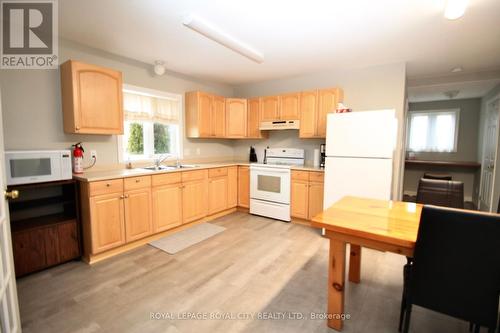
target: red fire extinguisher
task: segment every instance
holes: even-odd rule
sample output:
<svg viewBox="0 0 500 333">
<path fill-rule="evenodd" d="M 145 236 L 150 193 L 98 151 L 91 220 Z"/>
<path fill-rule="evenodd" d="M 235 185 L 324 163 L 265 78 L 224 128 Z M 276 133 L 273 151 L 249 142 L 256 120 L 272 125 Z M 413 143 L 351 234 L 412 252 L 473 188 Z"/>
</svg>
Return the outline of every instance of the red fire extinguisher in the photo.
<svg viewBox="0 0 500 333">
<path fill-rule="evenodd" d="M 73 150 L 73 172 L 79 174 L 79 173 L 83 173 L 83 156 L 84 150 L 81 144 L 81 142 L 80 142 L 73 145 L 72 144 Z"/>
</svg>

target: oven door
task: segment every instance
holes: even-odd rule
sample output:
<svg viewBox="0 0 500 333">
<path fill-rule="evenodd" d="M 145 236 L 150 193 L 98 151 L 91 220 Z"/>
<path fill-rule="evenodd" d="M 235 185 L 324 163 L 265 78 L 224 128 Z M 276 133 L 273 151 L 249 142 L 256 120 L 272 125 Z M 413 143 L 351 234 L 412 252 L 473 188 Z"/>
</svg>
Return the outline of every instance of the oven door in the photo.
<svg viewBox="0 0 500 333">
<path fill-rule="evenodd" d="M 59 180 L 61 177 L 61 158 L 60 153 L 54 152 L 6 152 L 5 157 L 7 181 L 7 185 L 14 185 L 31 183 L 44 182 Z"/>
<path fill-rule="evenodd" d="M 285 204 L 290 204 L 290 179 L 291 173 L 289 168 L 270 167 L 262 166 L 252 166 L 250 168 L 250 195 L 252 199 L 256 199 Z"/>
</svg>

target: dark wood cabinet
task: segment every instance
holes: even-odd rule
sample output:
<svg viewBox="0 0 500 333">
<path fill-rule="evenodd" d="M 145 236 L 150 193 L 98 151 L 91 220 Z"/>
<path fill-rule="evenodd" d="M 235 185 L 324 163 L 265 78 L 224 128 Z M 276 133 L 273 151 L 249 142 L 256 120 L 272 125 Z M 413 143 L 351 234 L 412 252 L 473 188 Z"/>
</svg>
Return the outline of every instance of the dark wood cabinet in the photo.
<svg viewBox="0 0 500 333">
<path fill-rule="evenodd" d="M 14 261 L 16 276 L 21 276 L 80 257 L 80 232 L 78 215 L 76 182 L 72 180 L 58 182 L 24 185 L 8 188 L 18 190 L 20 194 L 19 199 L 9 200 Z"/>
</svg>

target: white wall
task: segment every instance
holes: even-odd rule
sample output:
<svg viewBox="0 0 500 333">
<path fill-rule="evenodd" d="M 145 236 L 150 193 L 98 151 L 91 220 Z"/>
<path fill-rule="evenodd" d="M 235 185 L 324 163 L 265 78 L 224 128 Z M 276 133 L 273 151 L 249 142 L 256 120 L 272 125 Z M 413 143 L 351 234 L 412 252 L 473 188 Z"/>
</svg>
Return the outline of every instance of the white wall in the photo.
<svg viewBox="0 0 500 333">
<path fill-rule="evenodd" d="M 1 70 L 0 75 L 0 87 L 3 97 L 2 102 L 3 110 L 5 145 L 5 149 L 61 149 L 68 148 L 75 142 L 82 141 L 86 150 L 95 149 L 98 155 L 97 167 L 118 162 L 117 141 L 117 136 L 64 134 L 63 128 L 61 104 L 59 70 Z M 152 73 L 151 66 L 140 62 L 87 47 L 65 40 L 60 40 L 59 53 L 61 62 L 72 59 L 112 68 L 123 72 L 124 83 L 184 95 L 186 91 L 201 90 L 232 97 L 233 87 L 199 80 L 180 74 L 170 72 L 161 77 L 155 77 Z M 184 138 L 184 158 L 232 157 L 233 153 L 232 141 L 226 140 L 197 140 Z M 199 155 L 195 154 L 199 147 Z"/>
<path fill-rule="evenodd" d="M 261 96 L 319 88 L 340 87 L 344 89 L 344 103 L 355 111 L 383 109 L 392 108 L 396 110 L 400 126 L 398 136 L 398 145 L 396 150 L 395 165 L 393 180 L 393 197 L 398 199 L 402 188 L 401 175 L 403 168 L 403 153 L 405 89 L 406 66 L 402 63 L 340 71 L 327 70 L 317 73 L 287 78 L 237 86 L 234 91 L 235 96 L 248 97 Z M 256 144 L 260 148 L 267 146 L 275 147 L 282 146 L 305 148 L 309 161 L 313 151 L 323 140 L 312 140 L 298 139 L 298 131 L 288 136 L 280 133 L 272 134 L 267 142 Z M 233 144 L 236 156 L 246 156 L 251 142 L 247 141 L 238 141 Z"/>
</svg>

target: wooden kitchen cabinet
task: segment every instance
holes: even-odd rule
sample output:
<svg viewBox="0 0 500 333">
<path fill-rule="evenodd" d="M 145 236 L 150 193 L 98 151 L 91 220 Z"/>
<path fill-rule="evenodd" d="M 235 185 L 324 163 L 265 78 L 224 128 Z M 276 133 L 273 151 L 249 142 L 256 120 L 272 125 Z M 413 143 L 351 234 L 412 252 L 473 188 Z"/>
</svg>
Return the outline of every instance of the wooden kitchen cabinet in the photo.
<svg viewBox="0 0 500 333">
<path fill-rule="evenodd" d="M 116 247 L 125 243 L 125 225 L 124 202 L 124 198 L 123 193 L 112 193 L 108 194 L 98 195 L 90 198 L 90 210 L 91 232 L 91 251 L 94 254 Z"/>
<path fill-rule="evenodd" d="M 84 63 L 72 60 L 69 60 L 61 65 L 61 89 L 64 131 L 67 133 L 90 134 L 123 134 L 123 111 L 122 76 L 121 72 L 98 66 Z"/>
<path fill-rule="evenodd" d="M 227 167 L 228 171 L 228 177 L 227 175 L 228 181 L 228 197 L 227 208 L 233 208 L 237 206 L 238 202 L 238 168 L 237 166 Z"/>
<path fill-rule="evenodd" d="M 208 174 L 207 170 L 198 170 L 194 171 L 182 172 L 183 190 L 182 196 L 183 216 L 183 223 L 187 223 L 206 217 L 208 213 Z"/>
<path fill-rule="evenodd" d="M 152 191 L 153 224 L 153 232 L 161 232 L 178 226 L 182 224 L 182 186 L 181 182 L 176 184 L 166 185 L 154 187 Z"/>
<path fill-rule="evenodd" d="M 292 170 L 291 181 L 291 216 L 305 220 L 309 220 L 323 210 L 323 203 L 324 173 L 322 172 Z"/>
<path fill-rule="evenodd" d="M 250 174 L 248 166 L 238 166 L 238 206 L 246 208 L 249 208 L 250 194 Z"/>
<path fill-rule="evenodd" d="M 288 94 L 284 94 L 280 96 L 280 120 L 299 120 L 300 116 L 299 115 L 300 103 L 301 93 L 290 93 Z"/>
<path fill-rule="evenodd" d="M 302 138 L 326 138 L 326 126 L 327 114 L 335 112 L 338 103 L 343 101 L 343 93 L 341 89 L 337 88 L 332 88 L 330 89 L 326 89 L 301 92 L 300 107 L 300 125 L 299 136 Z"/>
<path fill-rule="evenodd" d="M 279 120 L 280 118 L 280 97 L 278 96 L 268 96 L 266 97 L 262 97 L 261 100 L 261 121 L 270 121 Z"/>
<path fill-rule="evenodd" d="M 255 139 L 266 138 L 268 137 L 268 131 L 260 131 L 261 113 L 261 98 L 252 98 L 248 99 L 247 103 L 248 109 L 247 107 L 248 118 L 247 116 L 248 121 L 247 125 L 247 138 Z"/>
<path fill-rule="evenodd" d="M 318 90 L 312 91 L 306 91 L 301 93 L 300 106 L 300 121 L 299 138 L 313 138 L 318 136 L 317 126 L 318 108 Z"/>
<path fill-rule="evenodd" d="M 135 240 L 140 239 L 152 234 L 153 230 L 152 225 L 152 215 L 151 206 L 152 202 L 151 197 L 151 187 L 127 191 L 124 195 L 124 202 L 126 242 L 130 242 Z"/>
<path fill-rule="evenodd" d="M 337 104 L 343 101 L 343 91 L 338 88 L 333 88 L 331 89 L 323 89 L 318 91 L 318 105 L 317 128 L 317 135 L 322 138 L 326 138 L 326 131 L 327 113 L 334 113 L 337 108 Z"/>
<path fill-rule="evenodd" d="M 186 135 L 191 138 L 223 138 L 226 134 L 225 98 L 199 91 L 194 91 L 186 93 L 185 103 L 186 125 Z"/>
<path fill-rule="evenodd" d="M 226 138 L 243 138 L 247 137 L 247 128 L 248 124 L 247 113 L 247 99 L 231 98 L 226 98 Z"/>
<path fill-rule="evenodd" d="M 209 190 L 208 197 L 209 205 L 208 214 L 211 215 L 227 209 L 228 203 L 228 180 L 227 175 L 222 177 L 212 178 L 209 179 L 209 186 L 208 184 Z"/>
</svg>

